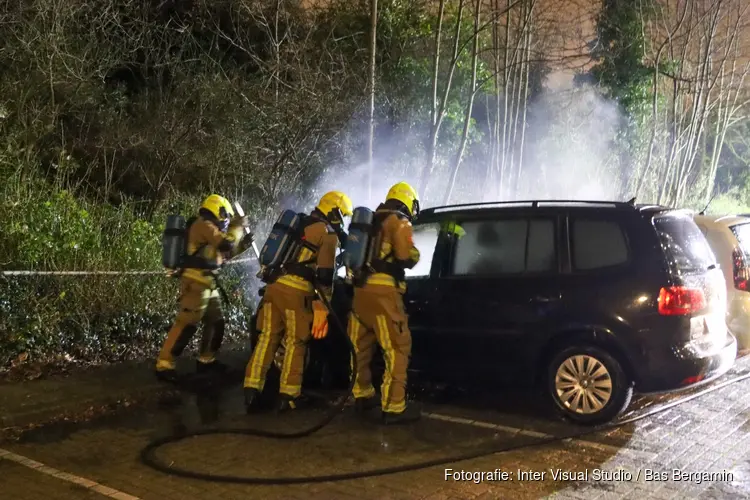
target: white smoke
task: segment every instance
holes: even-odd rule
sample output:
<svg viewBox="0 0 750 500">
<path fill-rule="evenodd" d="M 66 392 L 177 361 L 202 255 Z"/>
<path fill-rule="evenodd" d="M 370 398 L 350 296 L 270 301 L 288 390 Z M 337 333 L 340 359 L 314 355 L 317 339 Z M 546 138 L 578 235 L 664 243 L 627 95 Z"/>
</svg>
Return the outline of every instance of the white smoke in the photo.
<svg viewBox="0 0 750 500">
<path fill-rule="evenodd" d="M 592 86 L 573 87 L 569 85 L 549 88 L 528 105 L 523 160 L 520 175 L 513 168 L 510 176 L 506 173 L 502 188 L 485 184 L 489 155 L 477 152 L 482 145 L 470 145 L 466 150 L 451 198 L 451 204 L 487 201 L 487 193 L 494 193 L 492 201 L 531 199 L 596 200 L 621 200 L 623 195 L 622 160 L 618 153 L 617 142 L 623 121 L 618 105 L 602 97 Z M 333 165 L 319 180 L 313 190 L 316 198 L 329 190 L 339 190 L 349 195 L 355 206 L 364 205 L 374 208 L 383 201 L 389 188 L 397 182 L 408 181 L 417 189 L 421 166 L 413 157 L 421 153 L 414 150 L 414 144 L 425 144 L 426 132 L 420 129 L 413 137 L 376 141 L 370 199 L 368 185 L 368 163 Z M 456 152 L 442 150 L 439 143 L 435 168 L 430 178 L 428 205 L 440 205 Z M 491 138 L 485 133 L 478 142 L 487 142 Z M 420 193 L 425 208 L 425 193 Z"/>
<path fill-rule="evenodd" d="M 520 175 L 512 176 L 509 182 L 506 176 L 503 194 L 495 197 L 493 201 L 532 199 L 594 200 L 622 200 L 624 194 L 623 161 L 618 152 L 618 145 L 623 119 L 617 104 L 604 98 L 591 86 L 574 87 L 570 84 L 546 89 L 528 107 L 523 166 Z M 413 159 L 425 150 L 415 149 L 425 143 L 427 132 L 420 128 L 407 137 L 402 136 L 386 141 L 376 140 L 372 171 L 371 190 L 368 186 L 368 163 L 360 162 L 331 165 L 313 186 L 311 198 L 306 203 L 296 200 L 293 208 L 307 211 L 311 210 L 321 195 L 332 190 L 342 191 L 351 198 L 354 206 L 367 206 L 373 209 L 384 200 L 392 184 L 405 181 L 417 188 L 421 164 Z M 499 192 L 498 186 L 487 186 L 485 182 L 489 157 L 485 154 L 475 154 L 470 144 L 464 157 L 450 202 L 454 204 L 486 201 L 487 191 Z M 455 152 L 441 150 L 439 145 L 435 169 L 430 180 L 431 200 L 440 200 L 447 184 Z M 434 237 L 429 234 L 414 234 L 418 247 L 427 248 Z M 429 269 L 422 267 L 409 271 L 410 275 L 427 273 Z M 430 255 L 423 255 L 424 266 L 431 261 Z M 490 138 L 485 134 L 479 141 L 486 141 Z M 420 245 L 418 240 L 425 237 L 425 244 Z M 258 284 L 252 284 L 253 294 Z M 425 209 L 424 194 L 420 193 Z M 338 274 L 343 277 L 343 268 Z"/>
<path fill-rule="evenodd" d="M 535 102 L 530 105 L 529 116 L 528 143 L 523 174 L 518 185 L 518 198 L 537 199 L 607 200 L 620 200 L 623 192 L 620 150 L 617 143 L 624 120 L 617 104 L 604 98 L 594 89 L 589 86 L 574 89 L 548 90 Z"/>
</svg>

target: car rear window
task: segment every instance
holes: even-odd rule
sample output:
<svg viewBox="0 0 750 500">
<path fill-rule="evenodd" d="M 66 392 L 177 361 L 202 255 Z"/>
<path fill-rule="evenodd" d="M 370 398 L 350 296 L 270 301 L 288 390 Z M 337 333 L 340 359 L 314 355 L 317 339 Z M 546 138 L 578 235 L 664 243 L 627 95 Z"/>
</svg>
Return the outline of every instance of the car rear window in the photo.
<svg viewBox="0 0 750 500">
<path fill-rule="evenodd" d="M 716 259 L 705 237 L 693 220 L 689 217 L 680 215 L 667 215 L 654 218 L 653 223 L 659 236 L 663 249 L 670 265 L 674 270 L 683 272 L 704 271 L 716 263 Z"/>
<path fill-rule="evenodd" d="M 745 256 L 750 256 L 750 223 L 744 223 L 742 224 L 738 224 L 730 227 L 730 229 L 734 235 L 737 239 L 739 243 L 740 248 Z"/>
</svg>

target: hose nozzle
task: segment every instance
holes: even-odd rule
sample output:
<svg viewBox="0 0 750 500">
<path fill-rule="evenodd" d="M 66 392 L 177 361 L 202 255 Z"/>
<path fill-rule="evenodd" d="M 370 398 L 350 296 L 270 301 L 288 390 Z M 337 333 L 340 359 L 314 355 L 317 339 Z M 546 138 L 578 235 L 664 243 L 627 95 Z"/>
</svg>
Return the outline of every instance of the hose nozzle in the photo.
<svg viewBox="0 0 750 500">
<path fill-rule="evenodd" d="M 245 215 L 244 211 L 241 206 L 238 202 L 234 202 L 234 206 L 236 214 L 240 217 L 244 217 Z M 258 261 L 260 256 L 259 251 L 255 242 L 253 241 L 252 245 L 253 251 Z M 245 227 L 244 230 L 246 234 L 249 234 L 250 232 L 249 228 Z"/>
</svg>

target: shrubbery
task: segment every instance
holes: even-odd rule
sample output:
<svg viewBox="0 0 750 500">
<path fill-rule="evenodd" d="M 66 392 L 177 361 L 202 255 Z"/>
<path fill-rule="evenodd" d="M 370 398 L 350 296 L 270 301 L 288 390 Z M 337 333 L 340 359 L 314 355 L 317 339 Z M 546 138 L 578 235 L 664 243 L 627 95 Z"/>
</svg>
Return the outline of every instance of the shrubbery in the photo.
<svg viewBox="0 0 750 500">
<path fill-rule="evenodd" d="M 62 358 L 95 361 L 113 361 L 150 355 L 160 342 L 175 313 L 177 280 L 167 278 L 161 267 L 161 237 L 163 214 L 157 214 L 154 224 L 137 217 L 131 207 L 92 203 L 74 196 L 68 191 L 55 189 L 43 180 L 37 179 L 16 182 L 10 177 L 0 201 L 5 230 L 0 233 L 0 253 L 3 259 L 3 269 L 85 271 L 155 271 L 156 275 L 3 276 L 0 288 L 0 330 L 4 336 L 0 342 L 0 366 L 4 367 L 21 356 L 44 362 Z M 232 318 L 230 335 L 244 335 L 246 313 L 253 304 L 251 295 L 245 298 L 245 306 L 240 307 L 242 295 L 233 294 L 233 306 L 227 313 Z M 252 276 L 247 267 L 239 265 L 225 273 L 231 290 L 252 290 Z"/>
</svg>

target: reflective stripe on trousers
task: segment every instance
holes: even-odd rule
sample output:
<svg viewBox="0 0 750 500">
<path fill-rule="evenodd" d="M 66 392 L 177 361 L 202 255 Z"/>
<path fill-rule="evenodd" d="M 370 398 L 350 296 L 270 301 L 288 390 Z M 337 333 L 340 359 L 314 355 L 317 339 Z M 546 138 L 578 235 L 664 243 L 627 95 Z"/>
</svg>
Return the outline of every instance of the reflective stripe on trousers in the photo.
<svg viewBox="0 0 750 500">
<path fill-rule="evenodd" d="M 383 348 L 385 367 L 381 392 L 381 404 L 384 412 L 401 413 L 405 408 L 407 371 L 411 347 L 411 337 L 401 295 L 394 287 L 366 287 L 355 291 L 353 312 L 350 316 L 349 335 L 354 345 L 357 358 L 357 370 L 353 392 L 354 397 L 367 397 L 374 393 L 370 364 L 375 348 L 375 341 Z"/>
<path fill-rule="evenodd" d="M 307 343 L 310 337 L 312 320 L 311 300 L 308 295 L 279 283 L 274 283 L 267 288 L 264 296 L 262 308 L 258 315 L 258 327 L 261 332 L 256 346 L 246 368 L 244 387 L 263 391 L 267 372 L 270 367 L 282 338 L 284 338 L 286 350 L 280 376 L 280 392 L 293 397 L 300 396 Z"/>
<path fill-rule="evenodd" d="M 158 371 L 169 370 L 175 368 L 174 356 L 179 356 L 189 343 L 201 323 L 203 323 L 203 331 L 200 352 L 200 362 L 207 363 L 213 361 L 223 339 L 224 327 L 222 306 L 219 291 L 182 276 L 180 284 L 179 311 L 174 323 L 170 329 L 164 342 L 157 360 L 156 367 Z"/>
</svg>

